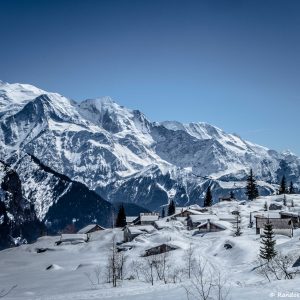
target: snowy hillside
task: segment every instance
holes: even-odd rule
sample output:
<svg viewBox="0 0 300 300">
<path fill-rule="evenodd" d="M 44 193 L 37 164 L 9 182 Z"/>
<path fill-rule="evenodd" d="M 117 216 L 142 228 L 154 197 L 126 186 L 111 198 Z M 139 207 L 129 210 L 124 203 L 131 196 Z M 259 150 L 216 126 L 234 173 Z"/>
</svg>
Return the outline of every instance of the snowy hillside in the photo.
<svg viewBox="0 0 300 300">
<path fill-rule="evenodd" d="M 17 165 L 16 157 L 22 157 L 25 152 L 38 158 L 43 164 L 72 179 L 81 182 L 104 198 L 112 202 L 131 202 L 153 209 L 157 209 L 172 199 L 176 200 L 179 205 L 190 203 L 202 204 L 204 192 L 208 184 L 213 184 L 214 200 L 217 201 L 219 196 L 227 196 L 230 190 L 234 190 L 239 196 L 244 194 L 243 183 L 250 168 L 253 168 L 259 181 L 262 195 L 273 193 L 277 187 L 276 185 L 284 173 L 288 181 L 293 180 L 299 187 L 300 159 L 289 152 L 280 153 L 243 140 L 238 136 L 226 133 L 220 129 L 204 123 L 183 124 L 171 121 L 159 123 L 149 121 L 140 111 L 128 109 L 118 104 L 109 97 L 85 100 L 79 104 L 56 93 L 49 93 L 29 85 L 19 84 L 9 84 L 0 82 L 0 158 L 5 161 L 12 161 Z M 48 198 L 45 208 L 55 200 Z M 40 214 L 41 205 L 37 201 L 36 208 Z"/>
<path fill-rule="evenodd" d="M 219 216 L 231 214 L 234 210 L 240 211 L 242 236 L 233 236 L 234 227 L 225 221 L 219 223 L 226 224 L 226 230 L 195 235 L 196 230 L 188 231 L 180 221 L 170 221 L 164 229 L 142 234 L 129 243 L 121 244 L 130 250 L 123 252 L 125 256 L 124 270 L 124 280 L 119 282 L 116 288 L 112 288 L 111 283 L 107 283 L 107 262 L 112 250 L 112 240 L 115 235 L 115 242 L 122 242 L 124 233 L 119 229 L 110 229 L 93 233 L 88 243 L 54 245 L 60 237 L 42 237 L 36 243 L 29 245 L 23 245 L 17 248 L 7 249 L 0 252 L 0 269 L 6 271 L 0 274 L 1 287 L 8 290 L 12 285 L 17 285 L 5 299 L 41 299 L 45 300 L 49 299 L 109 299 L 113 300 L 118 299 L 153 299 L 180 300 L 187 299 L 185 288 L 195 292 L 192 283 L 195 277 L 188 278 L 188 255 L 190 247 L 193 251 L 193 257 L 200 258 L 210 266 L 214 266 L 213 278 L 220 276 L 223 292 L 228 290 L 228 299 L 237 300 L 268 299 L 272 297 L 278 298 L 285 293 L 299 293 L 300 275 L 290 280 L 277 280 L 272 277 L 270 282 L 258 273 L 256 268 L 261 239 L 255 232 L 255 228 L 248 228 L 250 212 L 258 211 L 270 216 L 275 213 L 271 211 L 264 212 L 265 201 L 269 205 L 273 203 L 280 204 L 283 200 L 282 196 L 262 197 L 245 205 L 241 205 L 237 202 L 226 202 L 217 204 L 212 207 L 210 212 Z M 166 284 L 156 276 L 152 285 L 147 276 L 149 269 L 147 262 L 148 257 L 143 257 L 146 250 L 162 243 L 167 243 L 176 248 L 166 256 Z M 300 229 L 296 229 L 292 238 L 281 235 L 276 235 L 276 251 L 293 258 L 292 265 L 299 257 L 300 237 Z M 286 208 L 286 210 L 298 212 L 300 208 L 300 196 L 290 194 L 287 198 L 288 207 L 292 199 L 295 207 Z M 212 289 L 211 299 L 217 299 L 216 289 Z M 46 249 L 44 253 L 37 253 L 37 249 Z M 207 275 L 205 283 L 210 281 Z"/>
</svg>

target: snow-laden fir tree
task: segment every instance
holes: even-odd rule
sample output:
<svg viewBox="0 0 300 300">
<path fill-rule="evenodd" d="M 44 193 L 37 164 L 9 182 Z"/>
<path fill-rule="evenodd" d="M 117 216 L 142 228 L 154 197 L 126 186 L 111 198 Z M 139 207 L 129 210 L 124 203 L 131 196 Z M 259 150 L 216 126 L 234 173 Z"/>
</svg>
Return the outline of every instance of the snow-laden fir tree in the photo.
<svg viewBox="0 0 300 300">
<path fill-rule="evenodd" d="M 295 194 L 295 191 L 292 180 L 290 183 L 289 190 L 289 194 Z"/>
<path fill-rule="evenodd" d="M 249 200 L 252 200 L 258 197 L 258 195 L 259 195 L 257 186 L 256 181 L 253 174 L 253 170 L 251 169 L 250 168 L 250 173 L 247 179 L 246 194 Z"/>
<path fill-rule="evenodd" d="M 266 201 L 265 200 L 264 207 L 264 211 L 267 211 L 268 210 L 268 206 Z"/>
<path fill-rule="evenodd" d="M 279 190 L 279 194 L 283 194 L 287 193 L 286 180 L 285 176 L 283 176 L 281 182 Z"/>
<path fill-rule="evenodd" d="M 263 233 L 264 235 L 261 241 L 261 244 L 259 256 L 263 259 L 268 261 L 268 262 L 272 259 L 277 255 L 277 253 L 275 249 L 276 240 L 274 239 L 274 235 L 273 226 L 269 219 L 268 219 L 266 223 L 264 225 L 264 229 Z"/>
<path fill-rule="evenodd" d="M 176 208 L 175 203 L 172 199 L 170 203 L 169 202 L 168 211 L 168 216 L 170 216 L 174 214 L 175 214 Z"/>
<path fill-rule="evenodd" d="M 122 227 L 126 226 L 126 216 L 125 209 L 123 205 L 123 203 L 119 208 L 118 214 L 116 220 L 116 227 Z"/>
<path fill-rule="evenodd" d="M 208 207 L 212 206 L 212 197 L 211 190 L 210 186 L 208 186 L 205 197 L 204 202 L 204 207 Z"/>
</svg>

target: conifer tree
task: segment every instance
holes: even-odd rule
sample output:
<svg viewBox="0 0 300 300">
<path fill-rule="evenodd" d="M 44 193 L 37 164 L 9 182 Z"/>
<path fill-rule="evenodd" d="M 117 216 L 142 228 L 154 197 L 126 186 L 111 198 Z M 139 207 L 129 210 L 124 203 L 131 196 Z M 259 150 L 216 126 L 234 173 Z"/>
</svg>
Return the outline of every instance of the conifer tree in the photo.
<svg viewBox="0 0 300 300">
<path fill-rule="evenodd" d="M 168 216 L 175 214 L 176 209 L 175 204 L 175 203 L 172 199 L 168 207 Z"/>
<path fill-rule="evenodd" d="M 249 200 L 252 200 L 258 197 L 259 194 L 258 191 L 255 178 L 254 179 L 253 171 L 254 170 L 250 169 L 250 173 L 247 179 L 246 194 L 247 195 Z"/>
<path fill-rule="evenodd" d="M 165 211 L 164 206 L 162 209 L 161 218 L 165 218 Z"/>
<path fill-rule="evenodd" d="M 211 190 L 210 186 L 208 186 L 205 197 L 204 202 L 204 207 L 208 207 L 212 206 L 212 197 Z"/>
<path fill-rule="evenodd" d="M 295 191 L 292 180 L 290 183 L 289 190 L 289 194 L 295 194 Z"/>
<path fill-rule="evenodd" d="M 122 227 L 126 226 L 126 216 L 125 209 L 122 203 L 121 206 L 119 208 L 118 214 L 116 220 L 116 227 Z"/>
<path fill-rule="evenodd" d="M 268 210 L 268 206 L 266 201 L 265 200 L 264 207 L 264 211 L 267 211 Z"/>
<path fill-rule="evenodd" d="M 283 194 L 287 193 L 286 183 L 286 179 L 285 176 L 283 176 L 281 182 L 279 192 L 279 194 Z"/>
<path fill-rule="evenodd" d="M 276 240 L 274 238 L 274 234 L 273 227 L 272 223 L 268 220 L 264 225 L 264 236 L 261 241 L 260 253 L 259 256 L 263 259 L 267 260 L 268 262 L 272 259 L 277 255 L 277 253 L 275 249 Z"/>
</svg>

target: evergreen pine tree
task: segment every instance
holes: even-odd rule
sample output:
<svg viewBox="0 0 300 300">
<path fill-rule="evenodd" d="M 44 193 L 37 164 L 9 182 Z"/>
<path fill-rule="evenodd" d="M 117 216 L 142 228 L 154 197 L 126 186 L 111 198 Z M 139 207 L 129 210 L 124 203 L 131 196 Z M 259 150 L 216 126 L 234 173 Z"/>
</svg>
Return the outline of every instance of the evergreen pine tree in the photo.
<svg viewBox="0 0 300 300">
<path fill-rule="evenodd" d="M 292 180 L 290 183 L 289 192 L 289 194 L 295 194 L 295 191 Z"/>
<path fill-rule="evenodd" d="M 204 201 L 204 207 L 208 207 L 212 206 L 212 198 L 211 189 L 209 185 L 206 192 L 206 195 Z"/>
<path fill-rule="evenodd" d="M 265 200 L 264 207 L 264 211 L 267 211 L 268 210 L 268 206 L 266 201 Z"/>
<path fill-rule="evenodd" d="M 261 241 L 260 253 L 259 255 L 261 258 L 266 260 L 269 261 L 277 255 L 277 253 L 275 249 L 276 240 L 274 238 L 274 234 L 273 227 L 272 223 L 268 220 L 264 225 L 264 236 Z"/>
<path fill-rule="evenodd" d="M 126 226 L 126 216 L 125 209 L 122 203 L 121 206 L 119 208 L 118 214 L 116 220 L 116 227 L 122 227 Z"/>
<path fill-rule="evenodd" d="M 175 214 L 176 209 L 175 204 L 175 203 L 172 199 L 168 207 L 168 216 Z"/>
<path fill-rule="evenodd" d="M 294 207 L 294 200 L 292 198 L 291 203 L 291 207 Z"/>
<path fill-rule="evenodd" d="M 286 179 L 285 176 L 283 176 L 281 182 L 279 192 L 279 194 L 283 194 L 287 193 L 286 183 Z"/>
<path fill-rule="evenodd" d="M 253 174 L 253 170 L 251 168 L 250 173 L 247 179 L 246 194 L 247 195 L 249 200 L 252 200 L 258 197 L 259 194 L 258 191 L 256 183 L 256 181 Z"/>
<path fill-rule="evenodd" d="M 162 209 L 161 218 L 165 218 L 165 211 L 164 206 Z"/>
</svg>

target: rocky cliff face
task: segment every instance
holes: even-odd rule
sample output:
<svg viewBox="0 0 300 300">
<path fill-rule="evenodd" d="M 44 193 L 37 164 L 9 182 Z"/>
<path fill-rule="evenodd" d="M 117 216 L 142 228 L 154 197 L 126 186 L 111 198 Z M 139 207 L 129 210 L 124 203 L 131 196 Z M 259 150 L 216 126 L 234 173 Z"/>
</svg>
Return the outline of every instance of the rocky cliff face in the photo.
<svg viewBox="0 0 300 300">
<path fill-rule="evenodd" d="M 108 97 L 87 100 L 78 104 L 60 95 L 46 92 L 29 85 L 0 83 L 0 158 L 12 164 L 26 184 L 23 191 L 28 199 L 32 199 L 37 216 L 44 219 L 47 214 L 61 192 L 67 189 L 67 185 L 59 186 L 49 179 L 54 188 L 48 193 L 46 181 L 41 182 L 35 174 L 36 164 L 28 157 L 33 156 L 42 164 L 95 191 L 102 197 L 112 202 L 132 202 L 155 210 L 174 198 L 179 205 L 191 203 L 202 203 L 205 190 L 209 184 L 213 187 L 214 201 L 220 196 L 225 196 L 233 189 L 237 195 L 244 197 L 244 186 L 247 173 L 252 167 L 259 180 L 261 193 L 266 194 L 274 192 L 277 188 L 276 184 L 283 174 L 290 180 L 299 185 L 300 159 L 291 153 L 280 153 L 246 141 L 235 135 L 225 133 L 220 129 L 205 123 L 184 124 L 173 121 L 159 123 L 149 121 L 140 111 L 127 109 L 121 106 Z M 76 197 L 75 203 L 82 201 Z"/>
</svg>

